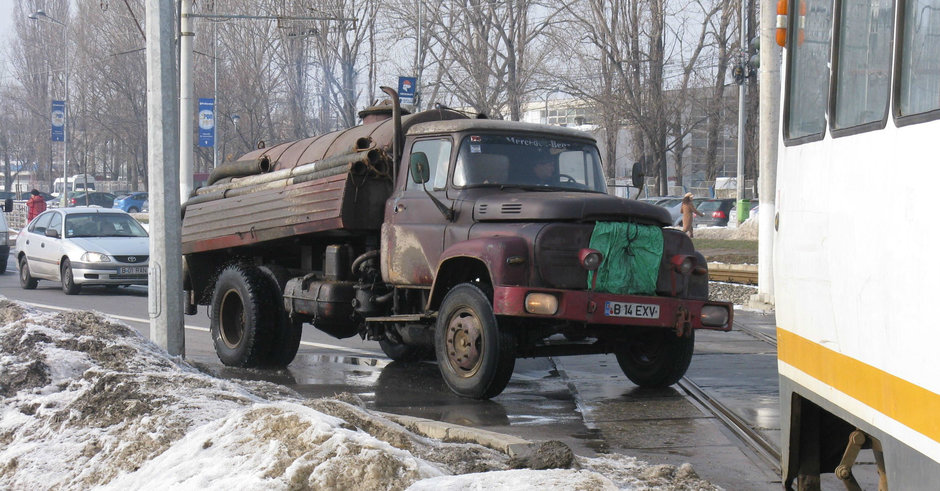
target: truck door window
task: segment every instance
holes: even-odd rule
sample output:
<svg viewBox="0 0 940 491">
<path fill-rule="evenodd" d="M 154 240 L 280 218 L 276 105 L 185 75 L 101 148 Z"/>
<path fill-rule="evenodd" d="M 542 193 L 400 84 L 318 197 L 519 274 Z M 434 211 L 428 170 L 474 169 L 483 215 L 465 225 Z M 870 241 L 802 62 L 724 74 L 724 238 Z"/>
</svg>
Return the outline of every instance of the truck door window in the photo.
<svg viewBox="0 0 940 491">
<path fill-rule="evenodd" d="M 444 189 L 446 185 L 448 168 L 448 164 L 450 159 L 452 144 L 449 139 L 436 139 L 434 140 L 423 140 L 415 142 L 412 148 L 412 153 L 423 152 L 427 157 L 429 165 L 429 174 L 431 178 L 431 186 L 435 189 Z M 407 180 L 406 189 L 421 189 L 422 185 L 414 182 L 410 174 Z"/>
</svg>

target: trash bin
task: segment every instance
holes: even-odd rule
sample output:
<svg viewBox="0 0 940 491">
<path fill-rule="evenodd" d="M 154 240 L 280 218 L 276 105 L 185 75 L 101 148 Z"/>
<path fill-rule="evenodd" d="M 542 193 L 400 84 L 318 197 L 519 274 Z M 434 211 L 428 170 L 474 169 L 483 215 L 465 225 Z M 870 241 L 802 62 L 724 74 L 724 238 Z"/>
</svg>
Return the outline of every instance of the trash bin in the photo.
<svg viewBox="0 0 940 491">
<path fill-rule="evenodd" d="M 737 201 L 737 222 L 742 223 L 747 220 L 749 216 L 750 204 L 751 200 L 746 199 L 742 199 Z"/>
</svg>

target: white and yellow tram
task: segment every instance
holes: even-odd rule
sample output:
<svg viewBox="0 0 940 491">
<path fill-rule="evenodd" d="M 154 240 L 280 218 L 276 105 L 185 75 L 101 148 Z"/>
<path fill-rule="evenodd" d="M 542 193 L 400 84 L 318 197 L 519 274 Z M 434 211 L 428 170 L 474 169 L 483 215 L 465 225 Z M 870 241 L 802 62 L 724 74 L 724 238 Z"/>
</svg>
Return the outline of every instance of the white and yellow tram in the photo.
<svg viewBox="0 0 940 491">
<path fill-rule="evenodd" d="M 787 488 L 797 481 L 802 489 L 812 489 L 822 472 L 847 476 L 859 447 L 873 448 L 876 464 L 884 473 L 881 484 L 896 490 L 940 489 L 940 314 L 940 204 L 940 0 L 789 0 L 786 41 L 778 155 L 774 252 L 774 269 L 782 430 L 782 472 Z"/>
</svg>

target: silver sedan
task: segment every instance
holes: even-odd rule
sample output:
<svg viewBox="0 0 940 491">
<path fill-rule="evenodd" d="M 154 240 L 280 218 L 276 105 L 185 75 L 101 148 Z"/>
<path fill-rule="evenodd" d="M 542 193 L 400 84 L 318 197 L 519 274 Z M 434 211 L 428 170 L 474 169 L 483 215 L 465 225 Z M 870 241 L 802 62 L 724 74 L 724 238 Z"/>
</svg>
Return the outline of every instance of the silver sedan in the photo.
<svg viewBox="0 0 940 491">
<path fill-rule="evenodd" d="M 23 289 L 35 289 L 39 279 L 59 281 L 65 293 L 71 295 L 79 293 L 83 285 L 146 285 L 148 277 L 149 237 L 145 229 L 132 217 L 123 210 L 93 207 L 54 208 L 41 214 L 19 233 L 16 242 L 16 256 L 20 272 L 20 283 Z"/>
</svg>

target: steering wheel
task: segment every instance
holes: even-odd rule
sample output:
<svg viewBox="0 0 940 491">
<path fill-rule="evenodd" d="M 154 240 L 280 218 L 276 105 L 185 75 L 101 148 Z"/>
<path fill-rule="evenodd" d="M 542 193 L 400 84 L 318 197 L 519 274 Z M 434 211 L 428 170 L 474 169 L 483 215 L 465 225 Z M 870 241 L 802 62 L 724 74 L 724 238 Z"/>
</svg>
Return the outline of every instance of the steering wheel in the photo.
<svg viewBox="0 0 940 491">
<path fill-rule="evenodd" d="M 560 177 L 561 182 L 568 183 L 577 183 L 577 181 L 571 175 L 565 174 L 559 174 L 559 179 Z"/>
</svg>

